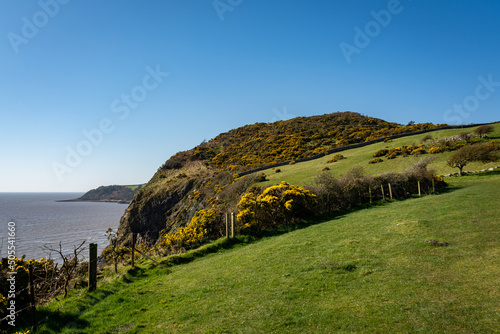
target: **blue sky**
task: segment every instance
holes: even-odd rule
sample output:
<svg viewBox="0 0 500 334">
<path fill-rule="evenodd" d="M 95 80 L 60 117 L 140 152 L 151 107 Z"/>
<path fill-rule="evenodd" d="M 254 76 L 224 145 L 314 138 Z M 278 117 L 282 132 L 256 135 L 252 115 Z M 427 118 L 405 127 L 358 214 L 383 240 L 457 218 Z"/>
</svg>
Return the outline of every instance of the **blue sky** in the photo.
<svg viewBox="0 0 500 334">
<path fill-rule="evenodd" d="M 243 125 L 347 110 L 404 124 L 410 121 L 457 124 L 498 121 L 500 98 L 500 19 L 500 1 L 472 1 L 390 0 L 378 1 L 302 0 L 189 0 L 111 1 L 45 0 L 35 1 L 3 0 L 0 4 L 0 112 L 2 123 L 0 135 L 0 191 L 85 191 L 102 185 L 145 183 L 172 154 L 190 148 L 221 133 Z"/>
</svg>

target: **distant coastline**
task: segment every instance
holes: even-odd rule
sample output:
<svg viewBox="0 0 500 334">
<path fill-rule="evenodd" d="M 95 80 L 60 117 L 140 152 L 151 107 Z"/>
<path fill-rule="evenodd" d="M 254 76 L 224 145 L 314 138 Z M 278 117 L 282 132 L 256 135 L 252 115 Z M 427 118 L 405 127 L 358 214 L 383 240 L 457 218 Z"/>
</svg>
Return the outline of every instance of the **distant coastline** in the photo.
<svg viewBox="0 0 500 334">
<path fill-rule="evenodd" d="M 56 202 L 111 202 L 121 204 L 130 204 L 130 201 L 122 200 L 100 199 L 102 200 L 95 199 L 97 200 L 89 200 L 78 198 L 74 199 L 64 200 L 56 200 Z"/>
<path fill-rule="evenodd" d="M 121 204 L 129 204 L 135 194 L 143 185 L 133 185 L 129 186 L 115 185 L 109 186 L 101 186 L 95 189 L 90 190 L 80 197 L 75 199 L 61 200 L 56 201 L 58 202 L 111 202 Z"/>
</svg>

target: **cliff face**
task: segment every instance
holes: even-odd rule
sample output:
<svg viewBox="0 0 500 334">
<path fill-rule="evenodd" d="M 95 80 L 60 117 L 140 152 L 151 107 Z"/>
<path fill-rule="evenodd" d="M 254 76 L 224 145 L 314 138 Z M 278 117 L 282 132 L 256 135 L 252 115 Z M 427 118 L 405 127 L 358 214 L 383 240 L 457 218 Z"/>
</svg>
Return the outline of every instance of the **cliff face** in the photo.
<svg viewBox="0 0 500 334">
<path fill-rule="evenodd" d="M 178 181 L 175 185 L 170 186 L 163 191 L 152 193 L 148 191 L 140 191 L 133 199 L 120 221 L 119 234 L 126 235 L 133 233 L 139 234 L 145 240 L 156 241 L 161 230 L 165 229 L 168 220 L 177 213 L 180 203 L 192 188 L 195 182 L 192 178 Z"/>
<path fill-rule="evenodd" d="M 128 243 L 130 239 L 130 233 L 138 234 L 138 242 L 155 243 L 159 237 L 162 230 L 166 232 L 174 231 L 178 227 L 190 221 L 194 214 L 205 207 L 207 203 L 205 196 L 200 196 L 200 193 L 196 193 L 211 176 L 211 171 L 199 161 L 188 164 L 178 169 L 171 170 L 165 173 L 158 173 L 144 186 L 137 192 L 121 219 L 118 232 L 121 243 Z"/>
</svg>

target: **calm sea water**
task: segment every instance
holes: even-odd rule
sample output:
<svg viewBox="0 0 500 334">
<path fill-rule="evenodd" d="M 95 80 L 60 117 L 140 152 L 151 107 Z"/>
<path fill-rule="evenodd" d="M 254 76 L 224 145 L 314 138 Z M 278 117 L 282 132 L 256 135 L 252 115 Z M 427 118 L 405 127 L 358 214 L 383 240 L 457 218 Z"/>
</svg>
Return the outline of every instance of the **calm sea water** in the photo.
<svg viewBox="0 0 500 334">
<path fill-rule="evenodd" d="M 55 202 L 59 200 L 79 198 L 84 193 L 0 193 L 0 257 L 7 257 L 7 244 L 8 222 L 14 222 L 16 230 L 15 242 L 16 248 L 16 256 L 21 257 L 24 253 L 28 259 L 37 259 L 50 256 L 58 261 L 58 255 L 54 253 L 50 254 L 43 249 L 45 244 L 57 249 L 61 240 L 65 253 L 71 253 L 74 245 L 78 245 L 85 239 L 87 246 L 90 242 L 98 244 L 98 254 L 107 244 L 105 232 L 110 227 L 116 230 L 119 224 L 120 219 L 128 205 L 124 204 L 93 202 Z M 81 254 L 87 256 L 88 250 Z"/>
</svg>

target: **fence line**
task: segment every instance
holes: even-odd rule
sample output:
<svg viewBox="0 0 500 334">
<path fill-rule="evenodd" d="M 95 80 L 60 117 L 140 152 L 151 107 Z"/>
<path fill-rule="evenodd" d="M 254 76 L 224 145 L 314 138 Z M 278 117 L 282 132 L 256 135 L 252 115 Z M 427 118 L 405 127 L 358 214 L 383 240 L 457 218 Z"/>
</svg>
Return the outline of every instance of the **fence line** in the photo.
<svg viewBox="0 0 500 334">
<path fill-rule="evenodd" d="M 45 270 L 46 275 L 49 269 L 52 271 L 52 277 L 40 281 L 36 281 L 37 276 L 37 272 L 32 264 L 29 264 L 28 267 L 22 266 L 22 271 L 16 271 L 15 274 L 8 274 L 1 279 L 6 279 L 9 277 L 16 277 L 16 290 L 14 294 L 16 302 L 15 306 L 24 306 L 20 309 L 16 310 L 12 313 L 6 309 L 6 316 L 0 319 L 0 323 L 9 319 L 13 321 L 12 317 L 25 313 L 25 311 L 30 310 L 31 318 L 31 325 L 30 330 L 34 332 L 37 330 L 37 327 L 47 320 L 53 313 L 48 315 L 43 319 L 37 322 L 36 315 L 36 306 L 48 296 L 60 293 L 66 286 L 64 281 L 67 277 L 63 271 L 57 272 L 57 264 L 52 268 L 40 268 L 40 270 Z M 43 290 L 46 291 L 46 296 L 39 296 L 37 301 L 35 290 L 39 290 L 44 286 L 48 286 Z M 89 257 L 88 265 L 97 267 L 97 256 L 93 259 Z M 26 286 L 20 289 L 17 289 L 18 284 L 23 284 L 24 282 Z M 95 245 L 95 254 L 97 254 L 96 244 L 90 244 L 91 248 Z M 81 262 L 77 260 L 76 265 L 80 264 Z M 26 295 L 26 291 L 30 292 Z M 27 280 L 25 275 L 28 275 Z M 53 277 L 55 273 L 57 276 Z M 55 282 L 54 286 L 51 285 Z M 23 276 L 17 276 L 19 274 Z"/>
</svg>

